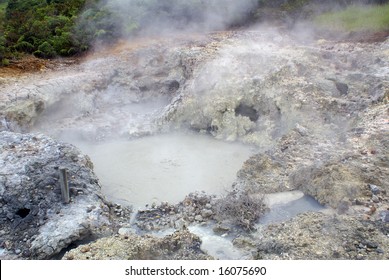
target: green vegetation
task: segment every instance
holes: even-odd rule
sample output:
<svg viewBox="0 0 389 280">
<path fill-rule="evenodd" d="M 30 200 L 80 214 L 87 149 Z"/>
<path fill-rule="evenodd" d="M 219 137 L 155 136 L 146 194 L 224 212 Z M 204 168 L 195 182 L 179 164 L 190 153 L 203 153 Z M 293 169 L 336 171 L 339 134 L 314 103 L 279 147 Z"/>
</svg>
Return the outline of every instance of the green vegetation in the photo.
<svg viewBox="0 0 389 280">
<path fill-rule="evenodd" d="M 31 53 L 38 57 L 49 58 L 60 56 L 70 56 L 86 51 L 97 42 L 112 42 L 123 36 L 131 36 L 145 31 L 159 34 L 164 27 L 183 29 L 193 25 L 204 23 L 210 14 L 220 19 L 224 19 L 223 14 L 228 15 L 230 20 L 231 15 L 227 8 L 221 7 L 219 0 L 190 0 L 186 1 L 176 0 L 130 0 L 126 1 L 112 0 L 0 0 L 0 62 L 5 58 L 13 59 L 24 53 Z M 226 4 L 233 6 L 236 14 L 232 19 L 238 21 L 245 18 L 247 11 L 241 7 L 253 8 L 258 0 L 246 0 L 238 2 L 231 0 L 224 0 Z"/>
<path fill-rule="evenodd" d="M 389 30 L 389 4 L 384 5 L 376 6 L 355 6 L 357 5 L 350 6 L 343 10 L 342 11 L 325 13 L 319 16 L 315 19 L 315 23 L 319 26 L 332 29 L 338 31 L 382 31 Z"/>
<path fill-rule="evenodd" d="M 59 55 L 65 56 L 74 54 L 88 48 L 88 44 L 84 39 L 84 34 L 80 34 L 76 28 L 79 15 L 86 4 L 93 5 L 97 1 L 73 0 L 9 0 L 5 11 L 4 26 L 4 36 L 6 40 L 6 47 L 8 51 L 14 54 L 19 52 L 26 53 L 32 53 L 39 57 L 50 58 Z"/>
<path fill-rule="evenodd" d="M 6 39 L 4 35 L 4 27 L 2 23 L 4 22 L 5 16 L 5 11 L 7 4 L 5 1 L 0 1 L 0 66 L 9 64 L 9 60 L 5 58 L 7 55 L 7 50 L 5 46 L 6 44 Z"/>
<path fill-rule="evenodd" d="M 287 1 L 281 4 L 281 9 L 289 12 L 296 11 L 294 10 L 300 9 L 305 5 L 309 3 L 311 1 L 309 0 L 294 0 L 290 1 Z"/>
<path fill-rule="evenodd" d="M 92 45 L 94 41 L 103 38 L 108 40 L 117 36 L 115 34 L 116 26 L 113 22 L 115 17 L 103 4 L 106 1 L 94 0 L 7 0 L 9 1 L 0 0 L 0 60 L 5 64 L 10 62 L 5 58 L 14 58 L 24 53 L 31 53 L 38 57 L 47 58 L 51 58 L 57 56 L 70 56 L 85 51 Z"/>
</svg>

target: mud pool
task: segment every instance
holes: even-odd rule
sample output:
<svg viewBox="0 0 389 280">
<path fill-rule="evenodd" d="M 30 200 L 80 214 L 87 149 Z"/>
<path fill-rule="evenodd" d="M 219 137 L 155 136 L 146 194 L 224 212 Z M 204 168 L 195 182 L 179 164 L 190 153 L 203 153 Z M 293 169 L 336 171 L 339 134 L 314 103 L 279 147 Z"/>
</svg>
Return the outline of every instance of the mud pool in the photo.
<svg viewBox="0 0 389 280">
<path fill-rule="evenodd" d="M 259 224 L 265 224 L 276 223 L 286 221 L 296 216 L 301 213 L 322 211 L 326 208 L 319 204 L 315 199 L 310 196 L 306 195 L 300 191 L 289 191 L 291 192 L 286 192 L 270 194 L 266 195 L 266 203 L 270 210 L 262 216 L 259 221 Z"/>
<path fill-rule="evenodd" d="M 98 144 L 92 144 L 84 142 L 74 143 L 85 153 L 89 155 L 94 165 L 94 169 L 102 184 L 102 191 L 111 201 L 126 205 L 133 205 L 136 210 L 152 203 L 159 203 L 165 201 L 172 203 L 176 203 L 184 199 L 190 192 L 203 191 L 209 194 L 220 194 L 229 189 L 236 178 L 236 173 L 241 167 L 244 161 L 255 152 L 254 148 L 242 144 L 219 141 L 204 135 L 179 133 L 145 137 L 128 141 L 123 140 Z"/>
</svg>

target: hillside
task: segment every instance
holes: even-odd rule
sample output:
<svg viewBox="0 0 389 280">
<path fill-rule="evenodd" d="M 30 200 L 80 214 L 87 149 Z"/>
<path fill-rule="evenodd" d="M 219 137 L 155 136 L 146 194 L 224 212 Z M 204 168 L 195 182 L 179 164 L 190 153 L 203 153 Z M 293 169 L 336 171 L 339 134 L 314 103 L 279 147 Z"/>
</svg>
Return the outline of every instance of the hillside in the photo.
<svg viewBox="0 0 389 280">
<path fill-rule="evenodd" d="M 324 2 L 315 0 L 270 1 L 250 0 L 239 1 L 225 0 L 219 2 L 214 0 L 204 1 L 191 0 L 187 1 L 172 0 L 160 1 L 150 0 L 146 1 L 134 0 L 128 1 L 106 0 L 0 0 L 0 64 L 5 66 L 26 54 L 32 54 L 36 57 L 48 59 L 56 57 L 66 57 L 78 55 L 98 46 L 115 43 L 120 38 L 134 38 L 134 36 L 167 36 L 171 33 L 205 32 L 235 28 L 269 21 L 284 25 L 288 28 L 292 28 L 300 21 L 313 21 L 319 29 L 332 30 L 336 32 L 351 31 L 356 32 L 360 31 L 375 32 L 389 30 L 389 23 L 387 15 L 388 5 L 357 8 L 343 9 L 352 4 L 384 4 L 386 0 L 347 1 L 333 0 Z"/>
</svg>

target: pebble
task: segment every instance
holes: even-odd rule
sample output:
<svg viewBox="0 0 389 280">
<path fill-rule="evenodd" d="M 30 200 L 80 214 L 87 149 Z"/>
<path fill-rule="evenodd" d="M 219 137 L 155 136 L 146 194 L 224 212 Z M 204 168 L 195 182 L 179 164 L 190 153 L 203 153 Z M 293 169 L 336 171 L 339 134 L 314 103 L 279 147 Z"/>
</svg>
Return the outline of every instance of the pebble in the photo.
<svg viewBox="0 0 389 280">
<path fill-rule="evenodd" d="M 374 248 L 372 249 L 378 248 L 378 244 L 375 243 L 370 241 L 366 241 L 365 244 L 367 247 L 368 248 Z"/>
<path fill-rule="evenodd" d="M 372 184 L 369 184 L 370 189 L 373 194 L 375 195 L 379 194 L 381 190 L 380 191 L 380 187 Z"/>
<path fill-rule="evenodd" d="M 85 253 L 90 251 L 90 247 L 88 246 L 84 246 L 80 249 L 81 253 Z"/>
<path fill-rule="evenodd" d="M 143 228 L 147 231 L 151 231 L 152 229 L 153 228 L 149 225 L 147 225 Z"/>
<path fill-rule="evenodd" d="M 181 218 L 181 219 L 176 220 L 174 223 L 174 227 L 177 229 L 183 229 L 188 226 L 187 225 L 187 224 L 185 220 Z"/>
<path fill-rule="evenodd" d="M 389 211 L 385 211 L 381 213 L 381 218 L 383 222 L 388 223 L 389 223 Z"/>
<path fill-rule="evenodd" d="M 203 209 L 201 212 L 201 216 L 204 218 L 208 218 L 212 216 L 213 215 L 213 211 L 208 209 Z"/>
<path fill-rule="evenodd" d="M 196 215 L 195 218 L 196 221 L 201 222 L 203 221 L 203 217 L 200 215 Z"/>
<path fill-rule="evenodd" d="M 220 224 L 216 225 L 213 229 L 214 232 L 218 234 L 223 234 L 230 231 L 231 230 L 228 226 Z"/>
<path fill-rule="evenodd" d="M 358 199 L 355 200 L 355 205 L 364 205 L 363 201 L 361 201 Z"/>
<path fill-rule="evenodd" d="M 134 230 L 130 228 L 121 228 L 118 230 L 118 234 L 122 236 L 126 236 L 130 235 L 134 233 Z"/>
<path fill-rule="evenodd" d="M 372 200 L 374 203 L 378 203 L 380 201 L 378 196 L 374 195 L 372 196 Z"/>
<path fill-rule="evenodd" d="M 359 260 L 363 260 L 364 259 L 364 255 L 363 254 L 359 254 L 355 257 Z"/>
<path fill-rule="evenodd" d="M 382 248 L 377 248 L 376 252 L 379 254 L 384 254 L 384 250 L 380 249 Z"/>
<path fill-rule="evenodd" d="M 304 127 L 301 125 L 297 123 L 296 125 L 296 129 L 298 133 L 302 136 L 304 136 L 308 135 L 308 130 Z"/>
<path fill-rule="evenodd" d="M 89 213 L 93 211 L 95 208 L 96 210 L 96 206 L 94 205 L 89 205 L 87 208 L 87 213 Z"/>
<path fill-rule="evenodd" d="M 22 251 L 20 249 L 16 249 L 15 252 L 15 254 L 20 254 Z"/>
</svg>

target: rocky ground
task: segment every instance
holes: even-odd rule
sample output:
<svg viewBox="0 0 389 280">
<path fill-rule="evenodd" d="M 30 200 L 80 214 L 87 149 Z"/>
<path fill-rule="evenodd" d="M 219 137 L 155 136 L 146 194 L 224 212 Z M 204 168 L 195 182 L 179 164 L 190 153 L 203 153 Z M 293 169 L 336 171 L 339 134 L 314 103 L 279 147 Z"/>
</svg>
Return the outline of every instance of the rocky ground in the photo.
<svg viewBox="0 0 389 280">
<path fill-rule="evenodd" d="M 189 225 L 198 224 L 212 227 L 215 234 L 231 236 L 234 246 L 250 253 L 252 259 L 389 259 L 389 41 L 362 42 L 357 40 L 339 42 L 267 28 L 259 30 L 227 32 L 181 38 L 139 40 L 96 53 L 82 62 L 55 70 L 45 69 L 36 73 L 1 78 L 0 111 L 0 139 L 1 150 L 0 189 L 2 208 L 0 216 L 5 226 L 2 230 L 0 248 L 1 258 L 49 258 L 73 243 L 88 236 L 109 236 L 79 247 L 65 254 L 64 259 L 210 259 L 200 248 L 200 239 L 185 230 Z M 101 195 L 98 180 L 93 173 L 90 161 L 75 148 L 42 135 L 15 133 L 42 132 L 53 137 L 69 134 L 91 141 L 101 141 L 121 137 L 128 138 L 166 131 L 183 129 L 209 134 L 220 140 L 237 141 L 257 145 L 259 152 L 246 161 L 238 173 L 233 192 L 226 198 L 211 197 L 205 194 L 193 194 L 177 205 L 165 203 L 137 213 L 133 224 L 129 210 L 109 203 Z M 299 189 L 329 208 L 321 213 L 304 213 L 288 221 L 267 225 L 256 224 L 257 210 L 263 212 L 262 195 Z M 72 176 L 72 202 L 66 206 L 60 200 L 57 169 L 64 165 Z M 153 237 L 146 234 L 165 229 L 179 230 L 165 237 Z M 244 210 L 228 218 L 220 212 L 226 204 L 231 208 Z M 142 104 L 140 112 L 132 109 L 136 104 Z M 153 109 L 143 110 L 150 101 Z"/>
<path fill-rule="evenodd" d="M 201 241 L 200 238 L 186 230 L 182 231 L 178 231 L 173 234 L 163 238 L 158 238 L 148 235 L 142 237 L 132 233 L 128 233 L 124 231 L 115 236 L 100 239 L 93 243 L 81 246 L 75 250 L 66 253 L 63 259 L 67 260 L 71 260 L 75 259 L 80 260 L 205 260 L 213 258 L 204 253 L 200 248 Z"/>
<path fill-rule="evenodd" d="M 9 132 L 1 132 L 0 141 L 0 183 L 1 206 L 0 217 L 2 224 L 0 242 L 2 250 L 1 255 L 7 258 L 23 258 L 42 259 L 49 258 L 73 242 L 88 236 L 94 231 L 96 232 L 112 226 L 109 217 L 110 210 L 106 202 L 102 199 L 98 180 L 92 171 L 93 165 L 87 156 L 83 156 L 75 147 L 55 141 L 43 135 L 20 134 Z M 71 201 L 68 205 L 64 203 L 61 194 L 59 179 L 59 168 L 64 168 L 68 171 Z"/>
</svg>

